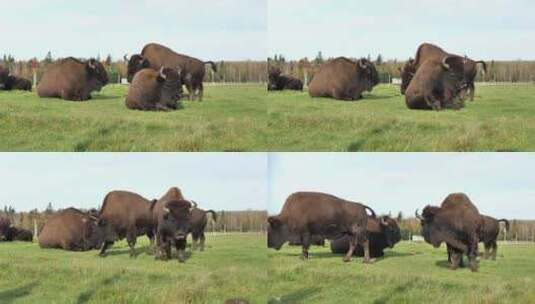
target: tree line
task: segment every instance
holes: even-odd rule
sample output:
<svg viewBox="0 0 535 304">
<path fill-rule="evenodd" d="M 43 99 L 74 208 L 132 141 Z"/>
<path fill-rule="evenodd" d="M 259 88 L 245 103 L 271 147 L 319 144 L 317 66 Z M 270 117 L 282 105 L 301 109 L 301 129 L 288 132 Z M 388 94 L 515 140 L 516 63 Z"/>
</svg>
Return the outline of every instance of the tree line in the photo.
<svg viewBox="0 0 535 304">
<path fill-rule="evenodd" d="M 214 221 L 209 218 L 206 231 L 211 232 L 263 232 L 267 231 L 267 211 L 255 210 L 247 210 L 243 211 L 216 211 L 217 215 L 217 221 Z M 5 206 L 0 212 L 0 217 L 6 217 L 17 227 L 27 229 L 31 231 L 39 233 L 42 229 L 47 221 L 55 214 L 63 209 L 54 209 L 50 202 L 45 210 L 40 211 L 36 209 L 24 212 L 18 212 L 11 206 Z M 79 209 L 83 211 L 89 211 L 86 209 Z"/>
<path fill-rule="evenodd" d="M 487 73 L 479 72 L 476 79 L 477 82 L 510 82 L 514 83 L 523 82 L 535 82 L 535 61 L 518 60 L 516 61 L 493 61 L 486 61 L 487 67 Z M 308 84 L 312 77 L 323 63 L 332 58 L 325 59 L 320 51 L 314 59 L 310 59 L 306 57 L 298 60 L 288 60 L 282 55 L 278 55 L 268 58 L 268 65 L 280 67 L 284 74 L 299 78 Z M 400 78 L 400 70 L 407 61 L 389 60 L 384 60 L 380 53 L 376 58 L 372 58 L 368 54 L 367 59 L 374 63 L 382 83 L 391 83 L 393 78 Z M 357 61 L 360 58 L 349 58 Z"/>
<path fill-rule="evenodd" d="M 263 83 L 267 82 L 267 73 L 266 75 L 267 63 L 264 61 L 222 61 L 216 62 L 217 70 L 216 74 L 207 66 L 206 70 L 205 81 L 207 82 L 226 83 Z M 62 58 L 54 59 L 49 51 L 43 59 L 34 58 L 27 60 L 17 60 L 11 55 L 4 55 L 0 60 L 0 65 L 10 69 L 12 74 L 33 81 L 34 70 L 35 71 L 37 83 L 41 78 L 43 73 L 49 65 Z M 101 62 L 107 70 L 110 83 L 120 83 L 121 78 L 126 78 L 127 70 L 127 63 L 122 59 L 115 59 L 110 54 L 106 58 L 102 59 L 97 55 L 96 59 Z"/>
</svg>

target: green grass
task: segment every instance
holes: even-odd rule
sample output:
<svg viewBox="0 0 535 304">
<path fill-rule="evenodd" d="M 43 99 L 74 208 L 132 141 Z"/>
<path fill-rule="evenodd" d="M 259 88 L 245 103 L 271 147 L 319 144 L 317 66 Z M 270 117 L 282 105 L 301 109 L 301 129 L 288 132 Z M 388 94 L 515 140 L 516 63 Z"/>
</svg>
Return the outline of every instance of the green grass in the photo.
<svg viewBox="0 0 535 304">
<path fill-rule="evenodd" d="M 268 273 L 271 289 L 269 293 L 272 299 L 269 303 L 375 303 L 488 303 L 535 303 L 535 247 L 505 246 L 499 247 L 497 261 L 481 260 L 479 272 L 473 273 L 467 268 L 452 271 L 447 268 L 447 259 L 445 246 L 434 250 L 430 245 L 423 243 L 410 243 L 402 242 L 393 249 L 386 251 L 386 256 L 370 265 L 362 265 L 362 258 L 356 258 L 350 263 L 343 263 L 341 255 L 330 254 L 330 247 L 311 247 L 311 260 L 305 262 L 299 258 L 301 248 L 284 246 L 281 251 L 271 251 L 268 255 L 271 264 Z"/>
<path fill-rule="evenodd" d="M 123 103 L 128 86 L 109 85 L 87 102 L 80 103 L 55 99 L 39 99 L 35 92 L 12 92 L 0 91 L 0 151 L 253 151 L 266 149 L 265 133 L 267 124 L 265 87 L 260 85 L 232 86 L 206 86 L 204 101 L 200 103 L 186 101 L 184 110 L 167 113 L 144 112 L 128 110 Z"/>
<path fill-rule="evenodd" d="M 238 297 L 247 299 L 253 303 L 265 303 L 267 288 L 265 284 L 267 273 L 266 237 L 258 234 L 231 234 L 227 235 L 208 236 L 206 250 L 201 253 L 195 251 L 185 264 L 179 264 L 176 259 L 171 261 L 155 261 L 153 256 L 143 253 L 148 242 L 145 237 L 140 237 L 138 247 L 142 253 L 136 258 L 129 258 L 127 246 L 124 242 L 115 245 L 106 258 L 98 258 L 97 251 L 83 252 L 72 252 L 50 249 L 40 249 L 36 243 L 0 243 L 0 303 L 188 303 L 223 303 L 225 299 Z"/>
<path fill-rule="evenodd" d="M 448 110 L 440 112 L 407 110 L 404 101 L 404 96 L 400 95 L 398 86 L 380 85 L 360 101 L 352 102 L 337 101 L 330 99 L 311 99 L 306 92 L 278 92 L 269 94 L 269 123 L 268 144 L 271 151 L 476 151 L 535 151 L 535 86 L 478 86 L 476 90 L 476 98 L 474 102 L 467 101 L 465 108 L 459 111 Z"/>
</svg>

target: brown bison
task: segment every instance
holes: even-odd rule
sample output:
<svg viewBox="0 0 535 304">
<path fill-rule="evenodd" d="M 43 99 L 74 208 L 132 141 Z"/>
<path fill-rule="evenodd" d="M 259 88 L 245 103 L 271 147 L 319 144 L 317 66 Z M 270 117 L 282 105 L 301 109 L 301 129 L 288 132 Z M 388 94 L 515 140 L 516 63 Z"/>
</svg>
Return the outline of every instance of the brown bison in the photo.
<svg viewBox="0 0 535 304">
<path fill-rule="evenodd" d="M 125 101 L 127 108 L 135 110 L 158 111 L 166 111 L 175 110 L 180 107 L 177 101 L 179 101 L 182 89 L 180 70 L 161 67 L 159 71 L 150 68 L 146 68 L 136 73 L 129 88 Z"/>
<path fill-rule="evenodd" d="M 314 192 L 297 192 L 288 197 L 279 215 L 268 217 L 268 247 L 278 250 L 292 237 L 299 235 L 302 246 L 302 258 L 309 259 L 308 251 L 312 238 L 337 239 L 347 235 L 350 239 L 349 249 L 344 258 L 345 263 L 351 261 L 355 248 L 359 243 L 364 249 L 364 263 L 370 263 L 368 236 L 366 230 L 368 218 L 366 210 L 370 211 L 375 218 L 375 212 L 367 206 L 339 198 L 329 194 Z"/>
<path fill-rule="evenodd" d="M 369 241 L 370 255 L 372 258 L 383 257 L 385 248 L 393 248 L 395 244 L 399 242 L 401 239 L 400 229 L 396 221 L 388 216 L 383 216 L 379 218 L 368 217 L 367 230 Z M 349 247 L 349 238 L 346 236 L 342 238 L 334 240 L 330 242 L 331 252 L 339 254 L 347 252 Z M 358 245 L 354 254 L 357 256 L 362 257 L 364 253 L 362 246 Z"/>
<path fill-rule="evenodd" d="M 5 83 L 7 82 L 10 75 L 9 70 L 0 65 L 0 90 L 3 90 L 5 87 Z"/>
<path fill-rule="evenodd" d="M 7 90 L 16 90 L 31 91 L 32 89 L 32 83 L 30 80 L 10 75 L 5 83 L 4 89 Z"/>
<path fill-rule="evenodd" d="M 405 93 L 406 104 L 409 109 L 414 109 L 427 110 L 432 109 L 437 111 L 446 108 L 459 109 L 464 106 L 463 102 L 466 83 L 463 72 L 464 66 L 463 59 L 458 57 L 449 56 L 443 58 L 440 62 L 432 60 L 428 60 L 418 69 Z"/>
<path fill-rule="evenodd" d="M 105 221 L 74 208 L 68 208 L 56 214 L 46 222 L 38 238 L 40 248 L 58 248 L 73 251 L 85 251 L 94 249 L 98 249 L 102 245 L 104 234 Z"/>
<path fill-rule="evenodd" d="M 473 101 L 475 90 L 474 81 L 478 71 L 478 64 L 481 64 L 485 73 L 486 73 L 487 69 L 485 61 L 474 61 L 465 56 L 463 57 L 453 54 L 448 53 L 438 46 L 428 43 L 423 43 L 418 48 L 415 59 L 409 59 L 405 64 L 401 70 L 400 68 L 402 82 L 400 90 L 403 95 L 405 92 L 420 66 L 428 60 L 442 61 L 444 57 L 451 56 L 462 58 L 464 68 L 463 73 L 466 80 L 466 86 L 465 90 L 469 92 L 470 99 Z"/>
<path fill-rule="evenodd" d="M 482 224 L 479 239 L 479 241 L 484 243 L 485 252 L 482 258 L 486 259 L 490 258 L 495 261 L 497 253 L 497 239 L 499 234 L 500 228 L 500 222 L 504 222 L 505 224 L 506 231 L 509 230 L 509 224 L 508 220 L 504 219 L 496 219 L 490 216 L 482 215 Z"/>
<path fill-rule="evenodd" d="M 104 244 L 101 249 L 100 255 L 105 256 L 107 249 L 116 241 L 126 238 L 130 249 L 130 256 L 135 257 L 135 246 L 138 236 L 145 235 L 149 238 L 151 245 L 154 243 L 154 227 L 152 214 L 152 210 L 157 200 L 151 201 L 135 193 L 127 191 L 111 191 L 105 197 L 100 212 L 100 218 L 106 221 L 107 225 Z"/>
<path fill-rule="evenodd" d="M 459 267 L 463 254 L 468 255 L 471 270 L 476 272 L 478 267 L 476 258 L 478 251 L 479 235 L 482 223 L 481 217 L 477 208 L 464 193 L 454 193 L 447 196 L 439 207 L 429 205 L 424 208 L 421 217 L 416 210 L 416 216 L 420 221 L 422 234 L 426 242 L 437 248 L 444 242 L 447 244 L 450 261 L 450 269 L 454 270 Z"/>
<path fill-rule="evenodd" d="M 154 212 L 156 229 L 156 235 L 157 245 L 159 249 L 159 254 L 155 257 L 165 259 L 171 259 L 171 251 L 174 246 L 177 251 L 178 262 L 185 262 L 186 258 L 185 253 L 187 242 L 187 236 L 191 228 L 191 216 L 193 207 L 189 201 L 183 200 L 172 200 L 162 200 L 160 204 L 162 208 Z"/>
<path fill-rule="evenodd" d="M 197 204 L 193 201 L 190 201 L 193 205 L 191 216 L 191 230 L 190 230 L 192 237 L 192 250 L 196 250 L 199 246 L 200 251 L 204 251 L 205 245 L 205 231 L 208 220 L 207 214 L 211 213 L 213 221 L 217 221 L 217 215 L 215 211 L 211 210 L 205 210 L 197 208 Z"/>
<path fill-rule="evenodd" d="M 68 58 L 59 60 L 46 69 L 37 87 L 37 94 L 41 97 L 50 97 L 61 98 L 65 100 L 78 101 L 83 101 L 91 99 L 91 92 L 96 90 L 98 91 L 108 83 L 108 78 L 107 73 L 102 63 L 94 59 L 83 61 L 70 57 Z"/>
<path fill-rule="evenodd" d="M 127 78 L 129 82 L 132 82 L 136 73 L 142 69 L 147 68 L 159 69 L 162 66 L 173 69 L 180 68 L 182 72 L 181 75 L 182 76 L 181 83 L 185 84 L 188 91 L 190 100 L 195 100 L 195 98 L 202 102 L 203 92 L 203 81 L 205 74 L 205 65 L 210 64 L 214 72 L 218 72 L 215 63 L 210 61 L 204 62 L 198 59 L 185 55 L 176 53 L 169 48 L 159 44 L 153 43 L 148 43 L 142 50 L 141 54 L 136 54 L 128 58 L 125 54 L 124 59 L 128 63 L 127 70 Z"/>
<path fill-rule="evenodd" d="M 378 73 L 373 63 L 368 60 L 363 58 L 355 62 L 343 57 L 339 57 L 331 60 L 321 66 L 319 70 L 314 76 L 309 85 L 309 93 L 311 97 L 329 97 L 340 100 L 357 100 L 362 98 L 362 92 L 367 91 L 372 91 L 373 87 L 379 83 Z"/>
<path fill-rule="evenodd" d="M 268 91 L 273 91 L 292 90 L 303 91 L 303 82 L 296 78 L 289 76 L 281 75 L 282 71 L 278 68 L 274 67 L 270 67 L 268 74 Z"/>
</svg>

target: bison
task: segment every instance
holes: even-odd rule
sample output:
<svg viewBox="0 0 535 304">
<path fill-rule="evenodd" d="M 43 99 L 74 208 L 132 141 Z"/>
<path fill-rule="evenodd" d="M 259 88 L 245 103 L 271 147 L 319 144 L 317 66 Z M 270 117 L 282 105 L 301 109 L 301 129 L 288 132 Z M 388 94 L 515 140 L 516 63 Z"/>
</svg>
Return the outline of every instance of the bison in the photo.
<svg viewBox="0 0 535 304">
<path fill-rule="evenodd" d="M 19 241 L 32 242 L 33 240 L 33 234 L 31 230 L 20 228 L 14 227 L 12 228 L 13 240 L 15 241 Z"/>
<path fill-rule="evenodd" d="M 189 201 L 183 200 L 163 200 L 160 204 L 162 208 L 157 211 L 155 210 L 154 215 L 156 219 L 156 235 L 157 245 L 161 253 L 156 258 L 171 259 L 171 250 L 174 246 L 177 250 L 178 262 L 185 262 L 186 259 L 185 252 L 187 242 L 187 236 L 191 228 L 191 223 L 192 205 Z"/>
<path fill-rule="evenodd" d="M 14 227 L 9 218 L 1 217 L 0 218 L 0 241 L 8 241 L 12 239 L 12 230 Z"/>
<path fill-rule="evenodd" d="M 268 90 L 271 91 L 294 90 L 301 91 L 303 90 L 303 82 L 296 78 L 289 76 L 281 75 L 282 71 L 278 68 L 274 67 L 271 67 L 268 72 Z"/>
<path fill-rule="evenodd" d="M 368 206 L 339 198 L 329 194 L 314 192 L 298 192 L 290 195 L 287 199 L 279 215 L 268 217 L 268 247 L 278 250 L 291 238 L 298 235 L 302 246 L 302 258 L 308 259 L 309 255 L 308 251 L 312 238 L 336 239 L 349 235 L 349 248 L 343 260 L 347 262 L 351 261 L 356 245 L 360 244 L 364 249 L 364 263 L 370 263 L 368 236 L 366 230 L 368 218 L 366 210 L 370 211 L 374 218 L 376 213 Z"/>
<path fill-rule="evenodd" d="M 50 97 L 59 98 L 72 101 L 83 101 L 91 99 L 91 92 L 96 90 L 98 91 L 108 83 L 108 78 L 107 73 L 102 63 L 94 59 L 90 59 L 86 61 L 82 61 L 75 58 L 70 57 L 68 58 L 59 60 L 46 69 L 37 87 L 37 94 L 41 97 Z"/>
<path fill-rule="evenodd" d="M 127 191 L 113 191 L 108 193 L 105 197 L 99 214 L 100 218 L 106 221 L 107 225 L 104 244 L 101 249 L 100 253 L 101 257 L 106 255 L 106 250 L 116 241 L 126 238 L 130 249 L 130 256 L 135 257 L 135 246 L 138 236 L 145 235 L 149 238 L 151 245 L 154 243 L 154 227 L 152 213 L 156 200 L 151 201 L 135 193 Z"/>
<path fill-rule="evenodd" d="M 210 61 L 204 62 L 198 59 L 185 55 L 177 53 L 165 46 L 154 43 L 148 43 L 142 50 L 141 54 L 132 55 L 129 59 L 125 54 L 124 59 L 128 63 L 127 70 L 127 81 L 132 82 L 136 73 L 145 68 L 152 68 L 157 70 L 162 66 L 173 69 L 180 68 L 182 72 L 181 75 L 182 76 L 181 83 L 185 84 L 188 91 L 190 100 L 195 100 L 202 101 L 204 88 L 203 81 L 205 74 L 205 65 L 210 64 L 214 72 L 217 72 L 217 68 L 214 62 Z"/>
<path fill-rule="evenodd" d="M 5 87 L 5 83 L 7 82 L 10 75 L 9 70 L 0 65 L 0 90 L 3 90 Z"/>
<path fill-rule="evenodd" d="M 485 73 L 486 73 L 487 69 L 485 61 L 474 61 L 465 56 L 463 57 L 453 54 L 448 53 L 438 46 L 428 43 L 423 43 L 418 48 L 415 59 L 409 59 L 405 64 L 402 69 L 400 69 L 402 81 L 400 91 L 404 95 L 412 79 L 421 65 L 425 63 L 427 60 L 442 61 L 444 57 L 451 56 L 461 58 L 464 62 L 463 76 L 466 80 L 466 86 L 465 91 L 469 91 L 470 100 L 473 101 L 475 90 L 474 80 L 477 75 L 478 68 L 478 64 L 481 64 Z"/>
<path fill-rule="evenodd" d="M 373 87 L 379 83 L 378 73 L 373 63 L 368 60 L 363 58 L 355 62 L 343 57 L 339 57 L 331 60 L 321 66 L 319 70 L 314 76 L 309 85 L 309 93 L 311 97 L 329 97 L 340 100 L 349 100 L 347 101 L 357 100 L 362 98 L 362 92 L 367 91 L 372 91 Z"/>
<path fill-rule="evenodd" d="M 42 248 L 58 248 L 73 251 L 85 251 L 100 248 L 103 241 L 105 225 L 105 221 L 74 208 L 67 208 L 54 215 L 47 221 L 38 237 L 39 246 Z"/>
<path fill-rule="evenodd" d="M 484 243 L 485 252 L 482 258 L 486 259 L 490 258 L 495 261 L 497 253 L 497 239 L 499 234 L 500 228 L 500 222 L 504 222 L 505 224 L 506 231 L 509 230 L 509 224 L 508 220 L 504 219 L 496 219 L 490 216 L 482 215 L 482 224 L 480 232 L 479 241 Z"/>
<path fill-rule="evenodd" d="M 7 90 L 16 90 L 31 91 L 32 89 L 32 83 L 30 80 L 10 75 L 5 83 L 4 89 Z"/>
<path fill-rule="evenodd" d="M 420 221 L 422 234 L 426 242 L 438 248 L 442 242 L 446 243 L 448 248 L 448 254 L 451 258 L 450 263 L 450 269 L 454 270 L 459 267 L 463 254 L 468 255 L 471 271 L 477 271 L 478 266 L 476 257 L 478 252 L 479 234 L 482 223 L 481 217 L 477 208 L 464 193 L 454 193 L 447 196 L 440 207 L 427 205 L 420 216 L 417 210 L 415 214 Z"/>
<path fill-rule="evenodd" d="M 182 89 L 181 76 L 181 71 L 164 67 L 162 66 L 159 71 L 150 68 L 146 68 L 136 73 L 129 88 L 125 101 L 126 107 L 130 109 L 139 110 L 166 111 L 175 110 L 180 107 L 177 101 L 179 101 Z"/>
<path fill-rule="evenodd" d="M 191 216 L 191 230 L 190 230 L 192 237 L 192 250 L 196 250 L 199 246 L 200 251 L 204 251 L 205 243 L 205 231 L 208 220 L 207 214 L 211 213 L 214 221 L 217 221 L 217 215 L 215 211 L 211 210 L 205 210 L 197 208 L 197 204 L 193 201 L 190 201 L 193 205 Z"/>
<path fill-rule="evenodd" d="M 464 98 L 464 91 L 467 82 L 463 74 L 464 63 L 462 58 L 451 56 L 443 58 L 440 62 L 432 60 L 427 61 L 418 69 L 405 93 L 406 104 L 409 109 L 414 109 L 427 110 L 432 109 L 437 111 L 446 108 L 451 108 L 458 109 L 464 106 L 462 102 Z"/>
<path fill-rule="evenodd" d="M 369 241 L 370 253 L 370 257 L 375 258 L 384 256 L 384 248 L 393 248 L 395 244 L 399 242 L 401 239 L 400 229 L 396 221 L 388 216 L 383 216 L 379 218 L 368 217 L 367 230 Z M 348 252 L 349 244 L 349 239 L 346 235 L 345 237 L 331 241 L 330 245 L 332 254 L 333 253 L 339 254 Z M 361 245 L 357 246 L 354 255 L 361 257 L 365 254 Z"/>
</svg>

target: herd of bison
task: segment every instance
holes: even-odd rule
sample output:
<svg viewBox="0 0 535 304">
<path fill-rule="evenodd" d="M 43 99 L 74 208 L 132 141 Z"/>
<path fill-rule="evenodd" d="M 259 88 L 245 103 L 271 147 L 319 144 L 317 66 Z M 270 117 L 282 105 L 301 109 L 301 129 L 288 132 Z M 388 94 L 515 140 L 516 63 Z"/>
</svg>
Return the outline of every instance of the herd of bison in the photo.
<svg viewBox="0 0 535 304">
<path fill-rule="evenodd" d="M 185 199 L 178 187 L 172 187 L 163 196 L 158 199 L 149 200 L 135 193 L 127 191 L 112 191 L 106 195 L 100 210 L 93 209 L 85 212 L 75 208 L 67 208 L 55 214 L 45 223 L 38 236 L 38 243 L 41 248 L 55 248 L 73 251 L 84 251 L 100 249 L 99 255 L 104 257 L 108 249 L 118 240 L 126 239 L 130 249 L 130 256 L 136 256 L 135 245 L 138 236 L 146 235 L 150 240 L 150 250 L 154 253 L 156 258 L 166 260 L 172 258 L 172 251 L 174 247 L 179 261 L 183 263 L 186 259 L 185 251 L 188 237 L 190 233 L 193 241 L 191 249 L 203 251 L 205 246 L 205 229 L 208 222 L 208 213 L 212 213 L 212 219 L 217 221 L 216 214 L 213 210 L 201 210 L 194 201 Z M 33 235 L 31 231 L 14 227 L 7 218 L 0 218 L 0 241 L 32 241 Z"/>
<path fill-rule="evenodd" d="M 268 217 L 268 247 L 278 250 L 286 243 L 302 246 L 302 259 L 309 259 L 309 246 L 314 245 L 324 246 L 324 239 L 330 239 L 331 252 L 339 254 L 345 253 L 343 260 L 347 262 L 351 261 L 353 255 L 364 257 L 364 263 L 371 263 L 375 257 L 383 257 L 385 248 L 393 248 L 401 239 L 400 229 L 396 221 L 388 216 L 377 217 L 372 208 L 362 204 L 350 201 L 328 194 L 316 192 L 298 192 L 290 195 L 283 206 L 280 214 Z M 471 271 L 478 271 L 478 244 L 483 241 L 485 250 L 483 258 L 497 259 L 497 240 L 500 229 L 500 222 L 504 222 L 507 230 L 510 224 L 504 219 L 498 219 L 480 214 L 477 208 L 464 193 L 454 193 L 447 196 L 440 206 L 426 206 L 420 215 L 416 209 L 415 214 L 420 223 L 422 236 L 426 242 L 438 249 L 442 243 L 446 243 L 450 270 L 454 270 L 460 267 L 464 267 L 463 256 L 467 255 Z"/>
<path fill-rule="evenodd" d="M 475 61 L 463 56 L 448 53 L 438 46 L 424 42 L 418 48 L 414 59 L 410 58 L 400 70 L 401 78 L 401 94 L 405 95 L 406 106 L 410 109 L 430 110 L 457 109 L 464 107 L 464 101 L 467 94 L 473 101 L 475 89 L 474 82 L 478 72 L 478 64 L 482 65 L 484 73 L 486 70 L 486 65 L 484 61 Z M 308 85 L 308 92 L 311 97 L 325 97 L 349 101 L 361 99 L 364 91 L 370 92 L 379 82 L 379 76 L 375 66 L 372 62 L 364 58 L 354 61 L 343 57 L 339 57 L 328 61 L 319 67 Z M 268 73 L 268 90 L 272 91 L 283 90 L 303 90 L 303 81 L 290 76 L 284 75 L 278 66 L 270 66 Z"/>
<path fill-rule="evenodd" d="M 127 108 L 136 110 L 157 111 L 169 111 L 181 108 L 180 101 L 184 94 L 181 87 L 186 86 L 190 100 L 202 100 L 204 88 L 205 65 L 209 64 L 214 72 L 218 72 L 216 64 L 210 61 L 205 62 L 189 56 L 177 53 L 163 45 L 151 43 L 144 46 L 140 54 L 133 55 L 129 58 L 125 55 L 124 59 L 127 64 L 127 79 L 130 84 L 125 102 Z M 464 99 L 468 93 L 473 101 L 475 88 L 474 81 L 478 71 L 478 63 L 486 70 L 485 62 L 472 60 L 467 57 L 448 53 L 440 47 L 424 42 L 417 50 L 415 59 L 409 59 L 401 69 L 401 93 L 404 94 L 407 107 L 411 109 L 441 110 L 446 108 L 457 109 L 464 107 Z M 94 59 L 83 61 L 69 56 L 52 64 L 45 70 L 37 87 L 38 97 L 60 98 L 65 100 L 82 101 L 91 99 L 91 92 L 99 90 L 108 83 L 108 75 L 102 63 Z M 356 61 L 340 57 L 328 61 L 319 68 L 308 85 L 308 91 L 311 97 L 326 97 L 342 100 L 357 100 L 361 98 L 364 91 L 371 91 L 379 82 L 379 77 L 374 64 L 365 57 Z M 280 67 L 268 66 L 268 90 L 303 90 L 304 85 L 301 80 L 290 76 L 282 75 Z M 32 90 L 31 81 L 11 75 L 8 70 L 0 66 L 0 89 L 9 90 Z"/>
</svg>

